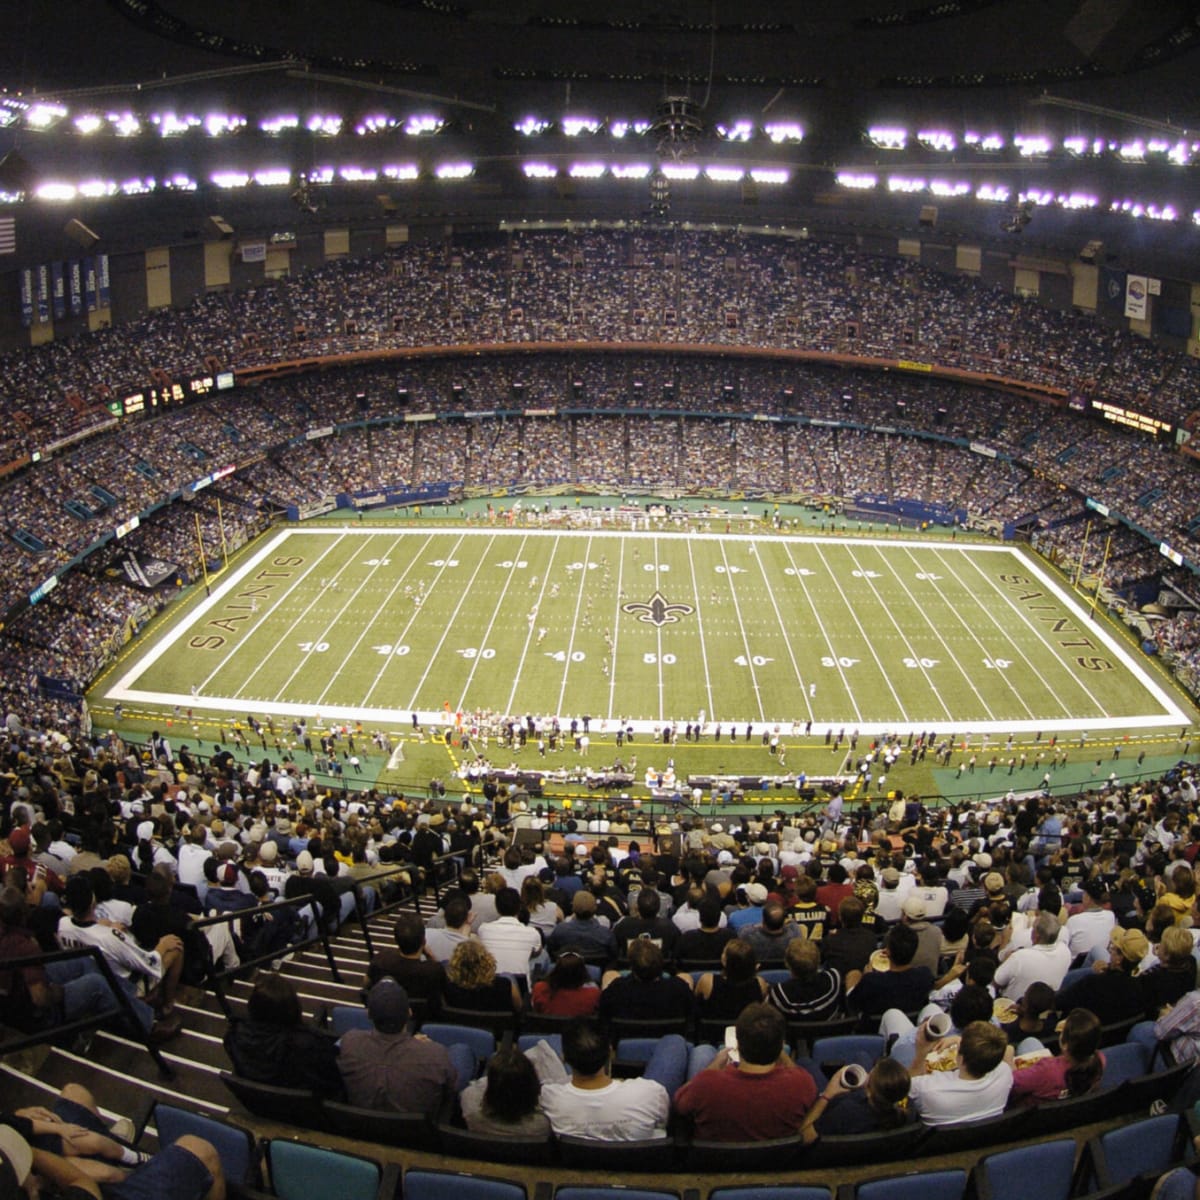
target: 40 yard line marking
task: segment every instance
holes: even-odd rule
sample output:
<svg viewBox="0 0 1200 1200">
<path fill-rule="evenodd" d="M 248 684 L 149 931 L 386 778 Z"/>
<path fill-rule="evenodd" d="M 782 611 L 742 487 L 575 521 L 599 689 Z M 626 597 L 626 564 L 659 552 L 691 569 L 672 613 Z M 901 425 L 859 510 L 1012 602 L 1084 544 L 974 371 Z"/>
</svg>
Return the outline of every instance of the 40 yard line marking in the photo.
<svg viewBox="0 0 1200 1200">
<path fill-rule="evenodd" d="M 800 693 L 801 699 L 808 719 L 812 718 L 812 710 L 802 674 L 787 629 L 787 625 L 780 610 L 770 578 L 761 554 L 756 552 L 754 556 L 757 563 L 783 638 Z"/>
<path fill-rule="evenodd" d="M 688 558 L 692 581 L 701 654 L 707 703 L 706 713 L 709 719 L 716 719 L 711 678 L 708 663 L 706 641 L 704 633 L 700 587 L 695 566 L 692 543 L 690 540 L 687 544 Z"/>
</svg>

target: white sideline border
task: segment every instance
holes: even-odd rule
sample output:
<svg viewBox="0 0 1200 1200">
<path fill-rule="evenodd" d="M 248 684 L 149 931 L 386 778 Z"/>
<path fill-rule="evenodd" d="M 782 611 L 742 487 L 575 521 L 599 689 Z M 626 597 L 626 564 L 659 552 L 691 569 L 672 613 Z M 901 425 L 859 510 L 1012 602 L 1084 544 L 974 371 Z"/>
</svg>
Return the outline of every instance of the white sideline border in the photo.
<svg viewBox="0 0 1200 1200">
<path fill-rule="evenodd" d="M 1073 719 L 972 722 L 969 727 L 944 721 L 859 723 L 858 733 L 871 736 L 911 729 L 939 734 L 982 734 L 1149 729 L 1172 725 L 1189 726 L 1192 719 L 1113 634 L 1105 621 L 1089 621 L 1086 607 L 1028 555 L 1013 546 L 904 539 L 905 547 L 976 554 L 1007 555 L 1016 569 L 1033 577 L 1080 622 L 1162 707 L 1162 711 L 1135 716 Z M 380 707 L 332 706 L 282 702 L 275 703 L 137 689 L 132 684 L 203 617 L 268 557 L 280 550 L 293 535 L 325 537 L 375 537 L 382 532 L 379 528 L 322 526 L 312 528 L 286 527 L 271 537 L 171 630 L 135 659 L 111 687 L 101 690 L 104 700 L 268 716 L 316 718 L 390 725 L 410 724 L 411 712 Z M 521 527 L 445 530 L 461 536 L 495 538 L 545 536 L 603 539 L 654 538 L 662 540 L 721 539 L 826 546 L 843 543 L 827 536 L 615 530 L 533 530 Z M 845 538 L 843 544 L 884 548 L 897 546 L 895 538 Z M 448 723 L 443 710 L 418 711 L 419 724 L 428 727 Z M 636 733 L 650 733 L 663 726 L 660 720 L 633 720 Z M 756 723 L 792 728 L 794 717 L 784 716 Z M 593 731 L 605 736 L 611 720 L 594 717 Z M 814 729 L 824 730 L 831 722 L 814 718 Z M 418 533 L 419 526 L 404 531 Z"/>
</svg>

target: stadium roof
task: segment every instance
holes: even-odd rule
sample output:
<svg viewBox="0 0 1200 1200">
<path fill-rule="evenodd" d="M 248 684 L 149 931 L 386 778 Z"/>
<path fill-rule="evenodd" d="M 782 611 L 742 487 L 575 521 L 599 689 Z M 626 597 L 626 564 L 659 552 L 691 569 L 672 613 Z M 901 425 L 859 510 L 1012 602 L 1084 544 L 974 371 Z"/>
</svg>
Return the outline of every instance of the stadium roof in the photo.
<svg viewBox="0 0 1200 1200">
<path fill-rule="evenodd" d="M 604 5 L 562 0 L 13 0 L 0 50 L 0 82 L 13 100 L 58 102 L 71 117 L 41 129 L 21 120 L 0 131 L 0 150 L 15 149 L 27 181 L 188 175 L 201 194 L 156 205 L 157 214 L 234 213 L 239 224 L 363 219 L 483 221 L 489 213 L 550 219 L 648 216 L 647 187 L 613 181 L 612 163 L 686 161 L 748 175 L 743 188 L 673 185 L 667 210 L 671 218 L 917 232 L 929 206 L 947 236 L 1073 252 L 1097 238 L 1108 253 L 1161 270 L 1200 271 L 1200 186 L 1200 3 L 1195 0 L 844 0 L 784 5 L 775 0 L 612 0 Z M 335 184 L 307 211 L 296 212 L 293 186 L 259 194 L 212 195 L 214 171 L 307 171 L 331 166 Z M 212 112 L 242 115 L 247 124 L 225 139 L 158 138 L 147 118 L 165 112 L 202 118 Z M 120 199 L 80 198 L 70 213 L 104 223 L 106 237 L 149 236 L 147 224 Z M 416 166 L 425 183 L 341 188 L 343 167 L 365 164 L 368 173 L 387 163 Z M 146 136 L 81 138 L 69 118 L 127 112 L 142 118 Z M 1130 160 L 1123 146 L 1156 139 L 1164 146 L 1193 146 L 1186 167 L 1164 157 Z M 1029 190 L 1043 197 L 1096 197 L 1084 212 L 1038 201 L 1036 218 L 1021 225 L 1019 197 Z M 1177 219 L 1160 227 L 1106 211 L 1113 202 L 1172 209 Z M 471 180 L 439 189 L 428 184 L 439 162 L 474 163 Z M 423 139 L 404 134 L 403 122 L 415 114 L 436 115 L 440 131 Z M 279 112 L 299 115 L 300 128 L 272 138 L 258 124 Z M 884 149 L 867 135 L 879 125 L 908 131 L 903 150 Z M 337 138 L 303 128 L 311 114 L 335 114 L 344 120 Z M 568 139 L 560 123 L 570 114 L 598 124 L 597 132 Z M 836 184 L 839 171 L 876 178 L 868 196 Z M 752 169 L 787 172 L 785 187 L 748 186 Z M 1012 138 L 1047 138 L 1050 153 L 1020 155 Z M 996 205 L 980 205 L 973 197 L 994 180 L 1008 195 Z M 917 140 L 916 133 L 942 130 L 955 138 L 952 150 Z M 965 138 L 995 131 L 1004 146 L 987 154 Z M 531 182 L 523 165 L 532 160 L 552 168 L 549 185 Z M 387 119 L 373 136 L 355 138 L 353 130 L 373 115 Z M 532 138 L 513 129 L 531 116 L 548 127 Z M 769 137 L 766 126 L 804 131 L 802 141 Z M 602 165 L 599 182 L 571 168 Z M 1093 149 L 1068 155 L 1064 138 Z"/>
</svg>

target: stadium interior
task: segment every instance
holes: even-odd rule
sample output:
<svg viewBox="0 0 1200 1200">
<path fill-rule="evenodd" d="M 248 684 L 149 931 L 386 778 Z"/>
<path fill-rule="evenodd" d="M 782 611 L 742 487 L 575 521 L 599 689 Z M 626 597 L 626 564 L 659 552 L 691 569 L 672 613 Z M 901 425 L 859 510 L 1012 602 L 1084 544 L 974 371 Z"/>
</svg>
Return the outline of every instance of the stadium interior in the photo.
<svg viewBox="0 0 1200 1200">
<path fill-rule="evenodd" d="M 741 809 L 709 782 L 594 800 L 543 801 L 536 772 L 458 773 L 464 788 L 373 786 L 386 763 L 467 749 L 503 725 L 505 746 L 543 743 L 542 719 L 452 714 L 438 730 L 319 728 L 329 787 L 302 721 L 282 749 L 274 722 L 228 712 L 189 748 L 180 709 L 128 714 L 88 690 L 244 549 L 305 519 L 471 519 L 517 501 L 711 502 L 719 512 L 803 513 L 807 530 L 863 527 L 1017 543 L 1101 613 L 1192 713 L 1200 692 L 1200 493 L 1193 436 L 1200 426 L 1200 3 L 1189 0 L 845 0 L 839 4 L 526 0 L 13 0 L 0 50 L 0 866 L 0 1198 L 40 1178 L 43 1195 L 520 1200 L 791 1200 L 1198 1195 L 1200 1007 L 1196 863 L 1200 823 L 1190 724 L 1157 730 L 1152 753 L 1120 731 L 1097 747 L 1079 734 L 1070 785 L 979 786 L 968 803 L 869 790 L 875 759 L 974 771 L 999 749 L 962 730 L 880 735 L 847 781 L 768 794 Z M 1053 742 L 1039 732 L 1004 751 L 1036 777 Z M 792 754 L 825 751 L 810 721 Z M 365 788 L 341 772 L 375 755 Z"/>
</svg>

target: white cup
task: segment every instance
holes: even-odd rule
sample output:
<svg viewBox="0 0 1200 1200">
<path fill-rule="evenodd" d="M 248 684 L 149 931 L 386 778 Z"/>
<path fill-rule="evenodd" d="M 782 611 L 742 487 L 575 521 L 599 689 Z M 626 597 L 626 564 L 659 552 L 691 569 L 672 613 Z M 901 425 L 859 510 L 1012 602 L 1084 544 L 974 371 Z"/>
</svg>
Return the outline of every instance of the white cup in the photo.
<svg viewBox="0 0 1200 1200">
<path fill-rule="evenodd" d="M 948 1013 L 940 1012 L 930 1017 L 925 1024 L 928 1036 L 935 1040 L 946 1037 L 952 1031 L 953 1023 Z"/>
<path fill-rule="evenodd" d="M 868 1076 L 867 1070 L 859 1064 L 848 1064 L 841 1069 L 841 1082 L 844 1087 L 853 1090 L 861 1087 L 866 1083 Z"/>
</svg>

